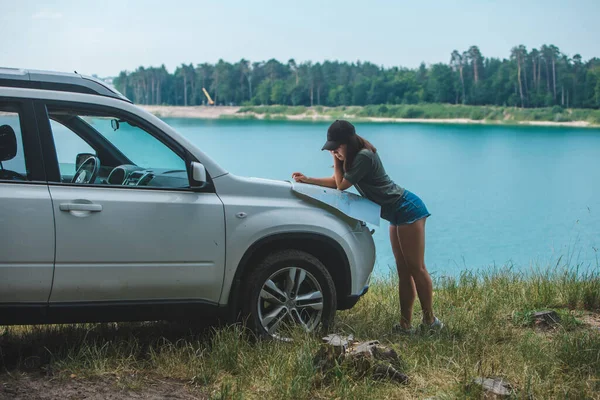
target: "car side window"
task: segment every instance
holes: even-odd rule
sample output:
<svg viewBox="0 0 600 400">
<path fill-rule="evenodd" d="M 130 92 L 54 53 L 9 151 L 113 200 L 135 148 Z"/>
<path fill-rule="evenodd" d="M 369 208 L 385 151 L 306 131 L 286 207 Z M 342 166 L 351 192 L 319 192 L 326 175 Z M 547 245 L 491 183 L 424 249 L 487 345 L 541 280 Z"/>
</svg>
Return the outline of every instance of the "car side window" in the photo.
<svg viewBox="0 0 600 400">
<path fill-rule="evenodd" d="M 50 120 L 51 129 L 53 134 L 59 167 L 61 177 L 67 178 L 72 178 L 75 174 L 77 155 L 80 154 L 96 154 L 95 150 L 85 141 L 70 129 L 59 122 L 52 120 Z"/>
<path fill-rule="evenodd" d="M 61 181 L 75 184 L 96 185 L 115 185 L 133 187 L 176 188 L 176 189 L 189 188 L 189 180 L 184 159 L 168 146 L 131 119 L 108 112 L 73 110 L 60 107 L 47 107 L 58 159 Z"/>
<path fill-rule="evenodd" d="M 20 117 L 21 114 L 18 107 L 10 105 L 6 105 L 0 104 L 0 181 L 26 181 L 31 180 L 30 175 L 26 167 L 26 157 L 24 150 Z"/>
</svg>

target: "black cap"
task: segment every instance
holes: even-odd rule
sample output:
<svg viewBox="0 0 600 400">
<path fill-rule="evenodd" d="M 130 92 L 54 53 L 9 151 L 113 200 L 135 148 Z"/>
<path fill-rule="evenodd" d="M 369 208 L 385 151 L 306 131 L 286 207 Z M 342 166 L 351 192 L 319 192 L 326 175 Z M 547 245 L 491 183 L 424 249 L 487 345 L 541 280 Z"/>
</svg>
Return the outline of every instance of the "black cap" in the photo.
<svg viewBox="0 0 600 400">
<path fill-rule="evenodd" d="M 337 120 L 332 123 L 328 129 L 327 134 L 327 141 L 321 150 L 333 150 L 337 149 L 340 145 L 348 143 L 351 137 L 352 137 L 356 134 L 354 126 L 349 122 L 344 120 Z"/>
</svg>

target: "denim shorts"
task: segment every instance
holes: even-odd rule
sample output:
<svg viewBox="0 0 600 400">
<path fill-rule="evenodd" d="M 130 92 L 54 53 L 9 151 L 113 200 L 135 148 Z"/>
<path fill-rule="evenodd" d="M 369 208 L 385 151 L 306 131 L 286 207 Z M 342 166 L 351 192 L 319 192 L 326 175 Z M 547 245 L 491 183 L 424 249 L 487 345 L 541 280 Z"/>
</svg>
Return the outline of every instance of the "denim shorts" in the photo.
<svg viewBox="0 0 600 400">
<path fill-rule="evenodd" d="M 431 215 L 428 211 L 423 201 L 415 194 L 405 189 L 404 193 L 398 203 L 396 211 L 392 218 L 390 220 L 390 225 L 394 226 L 410 224 L 416 221 L 430 216 Z"/>
</svg>

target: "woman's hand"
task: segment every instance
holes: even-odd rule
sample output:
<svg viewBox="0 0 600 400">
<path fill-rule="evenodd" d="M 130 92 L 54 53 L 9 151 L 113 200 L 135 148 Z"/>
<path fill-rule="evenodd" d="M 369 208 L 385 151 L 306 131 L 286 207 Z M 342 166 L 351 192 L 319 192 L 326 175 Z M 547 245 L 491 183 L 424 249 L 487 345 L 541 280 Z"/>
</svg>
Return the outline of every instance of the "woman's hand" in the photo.
<svg viewBox="0 0 600 400">
<path fill-rule="evenodd" d="M 297 182 L 304 183 L 309 183 L 309 178 L 307 177 L 303 174 L 299 172 L 295 172 L 292 174 L 292 178 Z"/>
<path fill-rule="evenodd" d="M 341 160 L 334 154 L 333 156 L 334 164 L 334 177 L 336 185 L 336 188 L 339 188 L 339 186 L 343 180 L 343 161 Z"/>
<path fill-rule="evenodd" d="M 344 161 L 339 159 L 334 154 L 334 175 L 333 177 L 335 188 L 339 190 L 345 190 L 352 186 L 352 184 L 344 178 Z"/>
<path fill-rule="evenodd" d="M 334 177 L 318 178 L 310 178 L 299 172 L 294 172 L 291 177 L 297 182 L 309 184 L 326 187 L 332 188 L 336 188 L 336 183 Z"/>
<path fill-rule="evenodd" d="M 339 165 L 337 166 L 343 165 L 343 161 L 338 158 L 335 154 L 335 153 L 332 152 L 332 154 L 334 162 L 334 166 L 337 165 Z"/>
</svg>

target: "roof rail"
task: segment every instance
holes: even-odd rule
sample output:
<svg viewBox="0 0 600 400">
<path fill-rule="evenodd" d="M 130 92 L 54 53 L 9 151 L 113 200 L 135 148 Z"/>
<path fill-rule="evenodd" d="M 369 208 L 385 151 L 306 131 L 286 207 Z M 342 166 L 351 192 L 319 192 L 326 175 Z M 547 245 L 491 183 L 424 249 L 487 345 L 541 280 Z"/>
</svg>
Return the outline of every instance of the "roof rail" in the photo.
<svg viewBox="0 0 600 400">
<path fill-rule="evenodd" d="M 0 67 L 0 87 L 28 88 L 32 89 L 49 90 L 67 92 L 92 94 L 114 98 L 131 103 L 131 101 L 110 85 L 96 78 L 74 73 L 65 73 L 45 71 L 28 70 L 12 68 L 6 68 Z"/>
</svg>

